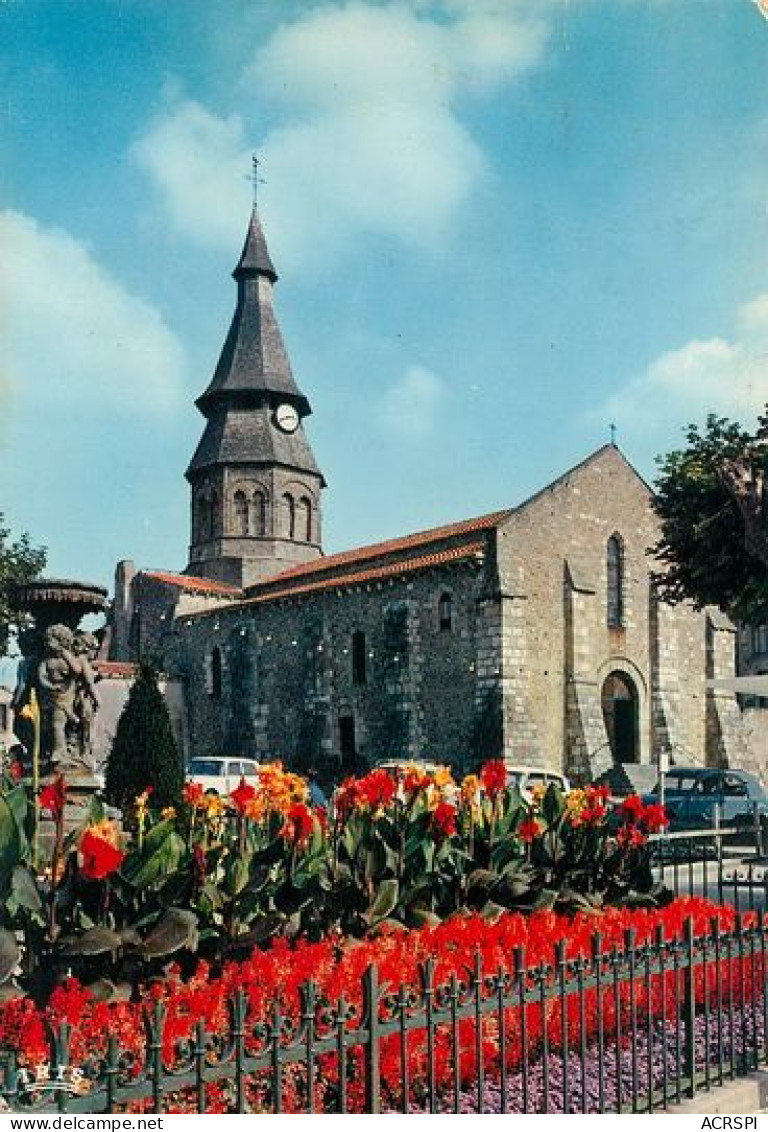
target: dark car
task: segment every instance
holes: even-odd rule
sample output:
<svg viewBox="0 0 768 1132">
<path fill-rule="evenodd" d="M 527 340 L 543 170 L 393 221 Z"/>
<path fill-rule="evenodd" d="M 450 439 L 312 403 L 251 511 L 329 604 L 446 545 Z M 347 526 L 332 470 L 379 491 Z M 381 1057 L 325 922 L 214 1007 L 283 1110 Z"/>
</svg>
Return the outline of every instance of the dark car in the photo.
<svg viewBox="0 0 768 1132">
<path fill-rule="evenodd" d="M 676 766 L 668 771 L 664 779 L 664 801 L 670 822 L 669 831 L 674 832 L 708 828 L 715 824 L 716 805 L 719 805 L 721 823 L 749 832 L 756 829 L 758 821 L 764 832 L 768 826 L 768 795 L 760 782 L 754 775 L 740 770 Z M 645 796 L 645 802 L 656 803 L 661 800 L 658 782 L 652 794 Z"/>
</svg>

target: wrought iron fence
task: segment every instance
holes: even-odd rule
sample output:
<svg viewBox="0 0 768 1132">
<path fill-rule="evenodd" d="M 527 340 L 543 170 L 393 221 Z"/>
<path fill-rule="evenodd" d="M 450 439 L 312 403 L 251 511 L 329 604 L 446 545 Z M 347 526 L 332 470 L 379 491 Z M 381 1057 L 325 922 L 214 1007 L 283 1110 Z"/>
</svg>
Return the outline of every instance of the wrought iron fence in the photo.
<svg viewBox="0 0 768 1132">
<path fill-rule="evenodd" d="M 322 1000 L 313 982 L 303 986 L 298 1011 L 284 1014 L 276 1003 L 267 1018 L 254 1019 L 245 989 L 234 996 L 228 1021 L 214 1032 L 199 1021 L 184 1038 L 173 1038 L 161 1005 L 146 1018 L 146 1039 L 140 1052 L 123 1050 L 115 1033 L 86 1060 L 73 1065 L 70 1054 L 71 1030 L 64 1024 L 51 1037 L 51 1058 L 48 1072 L 20 1067 L 14 1054 L 6 1054 L 0 1076 L 0 1093 L 12 1110 L 32 1112 L 209 1111 L 213 1105 L 234 1112 L 330 1111 L 487 1112 L 641 1112 L 666 1107 L 768 1063 L 768 927 L 761 916 L 749 915 L 724 932 L 717 919 L 700 935 L 688 919 L 678 939 L 665 939 L 661 929 L 641 945 L 629 930 L 621 946 L 607 947 L 599 931 L 588 937 L 580 955 L 568 955 L 565 942 L 555 946 L 552 962 L 532 965 L 518 946 L 498 969 L 485 969 L 479 954 L 469 958 L 465 978 L 439 982 L 432 959 L 422 968 L 419 985 L 382 986 L 375 965 L 365 970 L 359 1003 Z"/>
</svg>

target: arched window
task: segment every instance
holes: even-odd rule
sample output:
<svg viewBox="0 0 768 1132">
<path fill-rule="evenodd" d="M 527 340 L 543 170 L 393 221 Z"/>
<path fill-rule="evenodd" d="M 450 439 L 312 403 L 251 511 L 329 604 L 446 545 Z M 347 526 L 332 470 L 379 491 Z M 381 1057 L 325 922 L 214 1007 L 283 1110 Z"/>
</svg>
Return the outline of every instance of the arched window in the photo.
<svg viewBox="0 0 768 1132">
<path fill-rule="evenodd" d="M 607 625 L 612 628 L 621 628 L 624 624 L 624 552 L 622 540 L 619 535 L 615 534 L 608 539 L 606 560 L 607 570 Z"/>
<path fill-rule="evenodd" d="M 267 519 L 267 513 L 266 496 L 263 490 L 258 489 L 254 492 L 253 499 L 253 519 L 254 533 L 258 536 L 266 535 Z"/>
<path fill-rule="evenodd" d="M 352 672 L 353 684 L 360 686 L 366 685 L 367 680 L 367 666 L 366 643 L 365 633 L 361 631 L 355 631 L 352 636 Z"/>
<path fill-rule="evenodd" d="M 211 698 L 219 700 L 222 694 L 222 662 L 221 651 L 217 646 L 213 648 L 211 655 Z"/>
<path fill-rule="evenodd" d="M 438 621 L 440 632 L 448 632 L 452 631 L 453 623 L 452 598 L 450 594 L 446 592 L 441 595 L 438 602 Z"/>
<path fill-rule="evenodd" d="M 235 492 L 233 502 L 235 533 L 242 536 L 247 536 L 249 533 L 249 525 L 248 504 L 246 495 L 244 491 L 240 490 Z"/>
<path fill-rule="evenodd" d="M 312 506 L 309 498 L 305 496 L 299 500 L 298 521 L 298 528 L 300 536 L 308 542 L 312 542 Z"/>
<path fill-rule="evenodd" d="M 291 539 L 295 539 L 296 525 L 296 514 L 295 501 L 290 493 L 283 494 L 283 529 L 284 537 Z"/>
</svg>

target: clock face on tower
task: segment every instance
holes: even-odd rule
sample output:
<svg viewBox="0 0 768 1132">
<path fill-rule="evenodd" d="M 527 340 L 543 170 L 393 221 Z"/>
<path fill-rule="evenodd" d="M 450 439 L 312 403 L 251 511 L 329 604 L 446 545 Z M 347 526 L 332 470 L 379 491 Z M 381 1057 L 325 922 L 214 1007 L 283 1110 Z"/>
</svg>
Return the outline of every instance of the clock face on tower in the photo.
<svg viewBox="0 0 768 1132">
<path fill-rule="evenodd" d="M 287 433 L 293 433 L 298 427 L 300 420 L 299 416 L 295 408 L 291 404 L 283 403 L 277 407 L 275 414 L 275 422 L 280 429 Z"/>
</svg>

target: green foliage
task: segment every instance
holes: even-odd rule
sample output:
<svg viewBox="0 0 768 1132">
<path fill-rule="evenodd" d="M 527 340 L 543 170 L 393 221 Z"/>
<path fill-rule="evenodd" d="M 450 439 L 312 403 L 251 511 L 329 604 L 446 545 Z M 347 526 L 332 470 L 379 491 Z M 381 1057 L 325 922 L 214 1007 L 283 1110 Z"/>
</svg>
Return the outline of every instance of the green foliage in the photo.
<svg viewBox="0 0 768 1132">
<path fill-rule="evenodd" d="M 652 550 L 666 567 L 654 576 L 661 596 L 672 604 L 686 599 L 701 607 L 712 603 L 747 621 L 768 619 L 768 571 L 764 562 L 748 548 L 744 514 L 723 481 L 722 470 L 729 461 L 743 461 L 756 472 L 768 472 L 768 447 L 764 442 L 767 418 L 763 418 L 762 428 L 753 436 L 737 423 L 710 415 L 703 431 L 691 424 L 686 432 L 687 446 L 660 458 L 654 508 L 662 523 L 662 538 Z M 768 525 L 768 514 L 763 514 L 763 522 Z"/>
<path fill-rule="evenodd" d="M 0 791 L 0 973 L 15 958 L 14 933 L 22 934 L 28 987 L 42 993 L 63 970 L 70 969 L 86 984 L 106 980 L 117 996 L 161 970 L 170 955 L 190 965 L 198 954 L 217 964 L 242 955 L 276 937 L 315 939 L 365 936 L 397 927 L 433 925 L 457 913 L 478 912 L 493 921 L 505 910 L 529 912 L 544 908 L 598 913 L 605 906 L 661 903 L 666 893 L 654 888 L 649 865 L 647 834 L 658 826 L 660 809 L 633 798 L 610 820 L 604 791 L 591 787 L 564 795 L 553 786 L 530 803 L 503 782 L 503 765 L 466 779 L 458 788 L 447 771 L 424 772 L 412 767 L 396 780 L 380 769 L 340 787 L 332 817 L 308 807 L 306 782 L 275 764 L 262 767 L 257 787 L 242 782 L 229 800 L 210 794 L 192 781 L 185 786 L 177 808 L 160 811 L 152 795 L 136 798 L 130 808 L 134 828 L 115 846 L 116 832 L 96 799 L 82 827 L 64 838 L 62 814 L 58 815 L 52 868 L 41 876 L 31 866 L 29 786 L 7 783 Z"/>
<path fill-rule="evenodd" d="M 162 805 L 174 804 L 179 799 L 184 779 L 183 762 L 174 738 L 166 704 L 158 687 L 157 671 L 146 662 L 141 667 L 118 723 L 107 765 L 105 794 L 111 803 L 124 809 L 148 787 L 152 788 L 154 801 Z"/>
<path fill-rule="evenodd" d="M 14 541 L 10 541 L 11 531 L 5 527 L 3 515 L 0 511 L 0 656 L 4 655 L 7 650 L 11 627 L 18 624 L 18 616 L 11 607 L 10 594 L 13 586 L 34 580 L 44 568 L 46 563 L 46 548 L 32 546 L 28 535 L 24 533 Z"/>
</svg>

